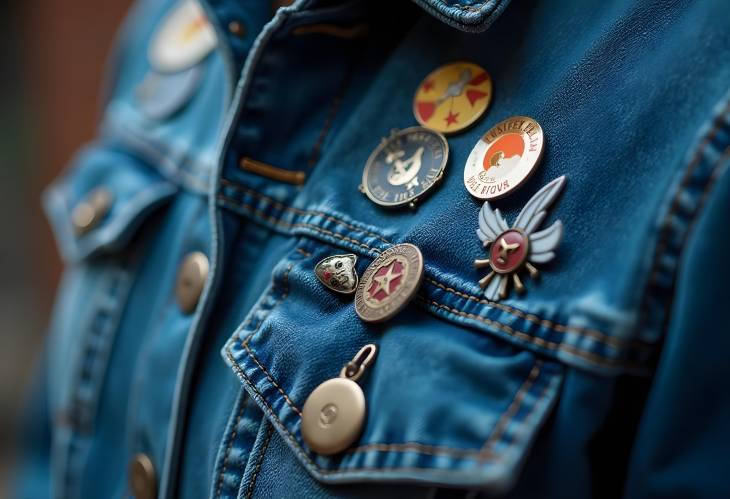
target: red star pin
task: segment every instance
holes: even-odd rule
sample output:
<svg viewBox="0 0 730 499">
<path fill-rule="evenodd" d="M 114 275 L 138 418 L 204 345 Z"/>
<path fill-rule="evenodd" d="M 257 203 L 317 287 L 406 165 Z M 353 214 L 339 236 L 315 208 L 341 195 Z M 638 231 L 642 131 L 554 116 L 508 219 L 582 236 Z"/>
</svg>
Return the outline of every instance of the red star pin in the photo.
<svg viewBox="0 0 730 499">
<path fill-rule="evenodd" d="M 444 120 L 446 121 L 446 125 L 447 127 L 458 122 L 457 118 L 459 114 L 458 112 L 453 114 L 450 110 L 448 115 Z"/>
</svg>

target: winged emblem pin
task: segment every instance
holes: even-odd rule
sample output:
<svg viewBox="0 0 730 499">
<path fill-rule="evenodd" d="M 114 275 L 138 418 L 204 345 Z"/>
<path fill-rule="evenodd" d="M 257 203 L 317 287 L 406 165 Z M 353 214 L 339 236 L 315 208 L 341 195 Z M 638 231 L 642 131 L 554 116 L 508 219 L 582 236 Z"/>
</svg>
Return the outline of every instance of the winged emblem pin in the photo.
<svg viewBox="0 0 730 499">
<path fill-rule="evenodd" d="M 525 287 L 518 273 L 525 268 L 533 279 L 538 277 L 539 271 L 535 265 L 550 262 L 555 256 L 555 251 L 562 238 L 563 224 L 559 219 L 547 228 L 538 230 L 547 215 L 547 211 L 565 186 L 566 176 L 560 176 L 544 186 L 527 202 L 517 217 L 512 227 L 508 225 L 498 209 L 493 209 L 488 201 L 483 204 L 479 216 L 479 227 L 475 230 L 490 258 L 474 260 L 475 268 L 490 267 L 490 272 L 478 282 L 486 298 L 495 301 L 506 298 L 509 294 L 510 280 L 518 293 L 525 292 Z"/>
</svg>

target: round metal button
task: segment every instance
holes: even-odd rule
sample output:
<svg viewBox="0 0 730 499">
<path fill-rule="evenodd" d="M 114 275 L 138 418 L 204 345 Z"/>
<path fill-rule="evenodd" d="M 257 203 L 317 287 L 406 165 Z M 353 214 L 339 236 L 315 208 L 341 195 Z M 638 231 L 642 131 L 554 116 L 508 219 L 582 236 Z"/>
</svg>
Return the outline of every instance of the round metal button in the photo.
<svg viewBox="0 0 730 499">
<path fill-rule="evenodd" d="M 301 432 L 306 443 L 315 452 L 325 455 L 330 455 L 338 453 L 348 448 L 359 437 L 365 421 L 366 413 L 366 404 L 364 394 L 357 383 L 347 378 L 335 378 L 324 382 L 320 385 L 310 394 L 303 407 Z"/>
<path fill-rule="evenodd" d="M 413 101 L 413 112 L 416 119 L 422 126 L 446 134 L 455 133 L 464 130 L 474 124 L 484 114 L 490 103 L 492 95 L 492 83 L 490 75 L 482 68 L 476 64 L 464 60 L 439 67 L 427 76 L 416 90 Z"/>
<path fill-rule="evenodd" d="M 417 200 L 437 185 L 443 176 L 449 154 L 448 143 L 443 135 L 435 131 L 421 127 L 411 127 L 400 131 L 395 131 L 376 148 L 367 160 L 363 173 L 361 188 L 368 198 L 380 206 L 393 207 L 408 205 L 414 207 Z"/>
<path fill-rule="evenodd" d="M 186 314 L 194 311 L 204 287 L 209 269 L 209 261 L 205 254 L 196 251 L 187 255 L 180 266 L 176 284 L 176 296 L 180 309 Z"/>
<path fill-rule="evenodd" d="M 388 320 L 400 312 L 415 295 L 423 278 L 423 257 L 417 246 L 410 244 L 397 244 L 382 252 L 380 256 L 373 261 L 363 274 L 355 295 L 355 309 L 358 316 L 366 322 L 379 322 Z"/>
<path fill-rule="evenodd" d="M 157 493 L 156 474 L 154 466 L 150 458 L 146 454 L 138 453 L 131 458 L 128 468 L 128 487 L 131 494 L 135 499 L 156 499 Z"/>
<path fill-rule="evenodd" d="M 82 235 L 98 225 L 98 224 L 107 214 L 113 202 L 113 195 L 108 189 L 101 187 L 93 190 L 80 202 L 76 205 L 71 214 L 71 220 L 75 231 L 77 235 Z"/>
<path fill-rule="evenodd" d="M 469 193 L 480 200 L 490 200 L 502 197 L 521 186 L 536 169 L 541 159 L 544 147 L 543 131 L 538 122 L 531 118 L 523 116 L 514 116 L 495 125 L 482 136 L 474 147 L 467 160 L 464 171 L 464 184 Z"/>
<path fill-rule="evenodd" d="M 187 69 L 175 73 L 167 74 L 150 71 L 136 88 L 135 95 L 140 110 L 148 119 L 160 121 L 170 118 L 190 103 L 201 82 L 204 71 L 204 64 L 198 64 Z"/>
</svg>

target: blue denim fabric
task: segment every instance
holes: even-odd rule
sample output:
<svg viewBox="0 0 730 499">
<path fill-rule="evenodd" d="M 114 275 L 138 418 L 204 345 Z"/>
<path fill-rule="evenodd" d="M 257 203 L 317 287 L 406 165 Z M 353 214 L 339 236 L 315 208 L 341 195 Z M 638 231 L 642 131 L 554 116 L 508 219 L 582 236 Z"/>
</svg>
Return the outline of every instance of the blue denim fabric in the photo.
<svg viewBox="0 0 730 499">
<path fill-rule="evenodd" d="M 724 2 L 535 2 L 418 0 L 414 2 L 299 0 L 271 15 L 269 5 L 239 0 L 208 0 L 204 6 L 220 37 L 217 49 L 202 62 L 195 91 L 166 94 L 174 111 L 151 117 L 134 92 L 150 71 L 146 55 L 150 37 L 174 1 L 140 0 L 122 30 L 109 79 L 109 97 L 99 133 L 47 192 L 44 201 L 67 266 L 50 329 L 42 391 L 29 426 L 28 458 L 18 496 L 86 498 L 127 497 L 127 461 L 137 452 L 149 455 L 157 471 L 159 498 L 532 497 L 725 497 L 729 495 L 727 352 L 730 330 L 727 319 L 730 237 L 724 224 L 730 205 L 730 14 Z M 549 217 L 562 220 L 566 231 L 556 258 L 526 292 L 495 303 L 483 299 L 473 261 L 485 255 L 475 231 L 480 204 L 463 189 L 462 168 L 475 142 L 490 126 L 512 115 L 529 115 L 541 123 L 548 143 L 540 168 L 519 191 L 494 203 L 510 222 L 539 187 L 563 174 L 569 181 Z M 369 153 L 391 129 L 413 126 L 412 95 L 423 77 L 439 65 L 456 60 L 471 60 L 490 71 L 496 92 L 486 116 L 470 130 L 449 137 L 450 157 L 443 183 L 415 210 L 383 210 L 357 191 Z M 384 250 L 401 241 L 418 245 L 425 259 L 425 278 L 415 300 L 395 318 L 382 324 L 365 324 L 355 314 L 352 299 L 331 293 L 316 280 L 313 270 L 318 260 L 336 253 L 355 252 L 359 274 Z M 307 396 L 369 342 L 379 345 L 379 356 L 360 383 L 369 406 L 364 432 L 351 449 L 334 456 L 317 455 L 301 439 L 301 410 Z M 175 302 L 174 285 L 180 261 L 193 250 L 210 256 L 211 270 L 195 314 L 185 315 Z M 80 237 L 71 230 L 70 211 L 87 192 L 101 185 L 113 191 L 115 204 L 99 226 Z M 240 168 L 243 156 L 307 176 L 303 185 L 278 181 Z M 243 37 L 228 32 L 232 20 L 247 26 Z"/>
</svg>

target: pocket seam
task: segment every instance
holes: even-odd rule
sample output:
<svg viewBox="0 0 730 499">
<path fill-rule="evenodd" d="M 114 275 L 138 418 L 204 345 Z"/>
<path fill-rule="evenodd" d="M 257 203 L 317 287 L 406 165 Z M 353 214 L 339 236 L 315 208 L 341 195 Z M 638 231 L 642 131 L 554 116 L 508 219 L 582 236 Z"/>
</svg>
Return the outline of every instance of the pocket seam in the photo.
<svg viewBox="0 0 730 499">
<path fill-rule="evenodd" d="M 569 326 L 552 321 L 507 305 L 488 301 L 476 296 L 455 290 L 427 276 L 429 282 L 443 290 L 461 298 L 465 298 L 484 305 L 501 310 L 518 318 L 523 319 L 561 334 L 571 333 L 584 336 L 614 348 L 619 348 L 623 346 L 630 346 L 643 350 L 650 351 L 653 347 L 649 344 L 631 339 L 614 337 L 595 329 L 578 326 Z M 216 199 L 225 204 L 230 204 L 272 224 L 287 229 L 300 227 L 354 244 L 377 254 L 381 253 L 380 249 L 372 247 L 367 244 L 331 231 L 310 223 L 302 222 L 292 223 L 270 215 L 251 205 L 219 193 Z M 391 245 L 392 243 L 378 234 L 354 226 L 338 218 L 319 211 L 312 210 L 306 211 L 284 205 L 274 199 L 221 178 L 221 184 L 261 200 L 281 211 L 288 212 L 304 216 L 317 216 L 377 239 Z M 614 365 L 618 362 L 608 362 L 607 365 Z M 493 321 L 498 324 L 504 324 L 498 321 Z"/>
<path fill-rule="evenodd" d="M 496 328 L 516 338 L 550 350 L 561 350 L 574 355 L 584 358 L 589 361 L 601 365 L 611 367 L 618 365 L 622 365 L 629 369 L 640 370 L 641 366 L 628 363 L 624 361 L 610 358 L 604 358 L 595 354 L 581 350 L 568 344 L 552 342 L 536 336 L 532 336 L 500 322 L 483 316 L 469 313 L 453 308 L 433 300 L 418 296 L 417 300 L 422 303 L 440 308 L 450 313 L 469 319 L 475 320 Z"/>
<path fill-rule="evenodd" d="M 384 446 L 388 448 L 387 452 L 415 452 L 426 455 L 434 455 L 430 451 L 439 448 L 438 453 L 447 455 L 456 459 L 476 461 L 482 463 L 499 461 L 501 457 L 487 450 L 499 441 L 493 435 L 498 434 L 501 440 L 505 429 L 514 419 L 522 405 L 525 395 L 532 389 L 542 370 L 543 361 L 537 358 L 527 378 L 519 388 L 508 407 L 502 414 L 480 450 L 434 446 L 417 443 L 377 443 L 369 444 L 347 451 L 346 454 L 351 455 L 372 451 L 382 452 L 382 449 L 371 449 L 370 446 Z M 231 350 L 235 342 L 231 342 L 227 347 L 225 353 L 237 374 L 245 379 L 278 424 L 288 435 L 300 454 L 319 472 L 325 474 L 345 474 L 349 472 L 371 470 L 387 470 L 406 471 L 406 467 L 386 468 L 382 467 L 358 468 L 346 468 L 342 470 L 333 470 L 320 467 L 312 460 L 296 438 L 283 423 L 263 395 L 240 367 Z M 266 319 L 262 318 L 253 330 L 244 338 L 238 337 L 238 342 L 284 399 L 287 404 L 301 419 L 302 415 L 301 411 L 269 371 L 258 359 L 249 346 L 249 342 L 254 335 L 258 333 Z M 289 275 L 295 263 L 290 262 L 282 275 L 281 284 L 283 289 L 279 297 L 268 309 L 268 314 L 275 310 L 289 295 Z M 546 395 L 549 390 L 545 389 L 534 402 L 534 408 Z M 413 467 L 419 470 L 433 470 L 437 468 L 429 468 Z M 508 449 L 520 439 L 516 438 L 509 444 Z M 295 251 L 305 254 L 304 250 L 298 247 Z M 414 451 L 410 447 L 418 446 L 421 450 Z M 273 286 L 268 293 L 273 293 L 277 287 Z M 527 420 L 532 412 L 522 419 Z M 467 457 L 474 454 L 478 457 Z M 504 419 L 512 411 L 512 415 Z"/>
<path fill-rule="evenodd" d="M 236 373 L 246 381 L 248 385 L 254 392 L 263 405 L 265 405 L 276 424 L 285 434 L 287 438 L 294 446 L 295 453 L 303 457 L 305 461 L 319 473 L 323 475 L 343 475 L 354 472 L 367 471 L 403 471 L 416 470 L 421 471 L 425 470 L 439 472 L 449 473 L 449 470 L 425 467 L 364 467 L 337 469 L 330 469 L 324 468 L 314 462 L 307 452 L 303 449 L 294 435 L 281 420 L 269 403 L 250 378 L 238 365 L 229 347 L 226 351 L 226 355 Z M 445 454 L 450 457 L 457 459 L 475 461 L 484 465 L 490 462 L 496 463 L 501 460 L 500 456 L 493 454 L 478 459 L 467 457 L 463 454 L 469 453 L 471 449 L 465 449 L 445 447 L 438 447 L 446 451 L 436 454 L 441 455 Z M 521 421 L 526 422 L 549 392 L 550 382 L 540 394 L 539 394 L 533 404 L 533 409 Z M 393 448 L 386 452 L 414 452 L 426 455 L 434 455 L 427 452 Z M 514 438 L 512 442 L 508 445 L 508 449 L 519 442 L 519 438 Z M 534 383 L 521 393 L 526 394 L 534 387 Z M 371 444 L 380 445 L 395 446 L 404 444 Z M 505 423 L 504 427 L 515 420 L 511 418 Z M 519 411 L 521 404 L 515 410 L 515 416 Z M 369 452 L 369 448 L 360 452 Z M 481 451 L 473 451 L 477 454 L 481 454 Z M 535 375 L 535 382 L 540 376 Z M 347 454 L 354 454 L 357 452 L 347 452 Z"/>
</svg>

